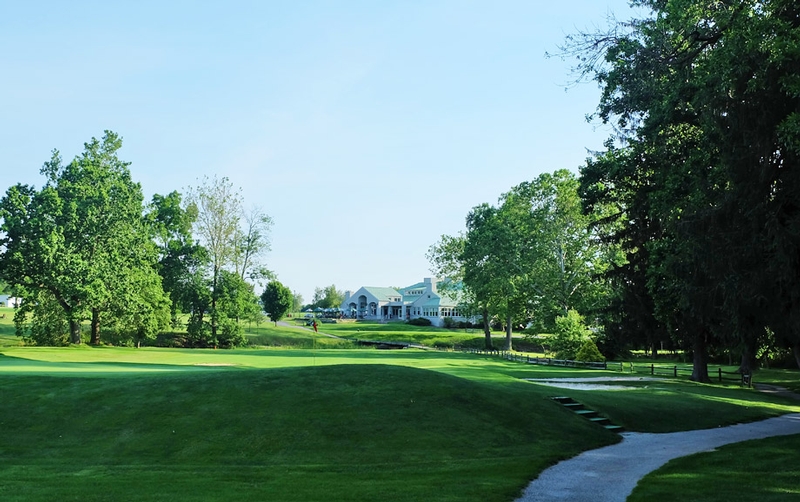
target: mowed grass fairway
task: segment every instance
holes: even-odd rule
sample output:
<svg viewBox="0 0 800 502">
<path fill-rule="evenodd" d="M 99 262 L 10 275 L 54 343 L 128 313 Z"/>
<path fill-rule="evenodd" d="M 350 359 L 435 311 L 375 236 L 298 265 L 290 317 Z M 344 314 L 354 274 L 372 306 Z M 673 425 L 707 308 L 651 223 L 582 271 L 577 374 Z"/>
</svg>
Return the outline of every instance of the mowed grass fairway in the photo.
<svg viewBox="0 0 800 502">
<path fill-rule="evenodd" d="M 378 341 L 395 341 L 432 346 L 437 342 L 453 344 L 465 343 L 475 340 L 483 347 L 483 331 L 478 328 L 449 330 L 432 326 L 415 326 L 400 322 L 381 323 L 369 321 L 324 323 L 319 325 L 320 331 L 345 338 Z M 496 333 L 497 337 L 493 337 L 499 347 L 503 339 L 502 333 Z"/>
<path fill-rule="evenodd" d="M 629 430 L 651 432 L 705 428 L 800 411 L 799 403 L 736 386 L 724 387 L 668 380 L 622 384 L 638 388 L 624 391 L 580 391 L 548 387 L 522 379 L 614 375 L 619 373 L 544 367 L 508 362 L 496 357 L 424 350 L 324 349 L 207 350 L 73 346 L 61 348 L 5 346 L 0 353 L 0 501 L 101 500 L 269 500 L 284 501 L 375 500 L 510 501 L 547 466 L 585 450 L 617 442 L 620 437 L 586 421 L 549 398 L 565 394 L 589 405 Z M 796 473 L 797 455 L 770 467 L 775 472 Z M 744 494 L 758 494 L 760 488 L 745 480 L 738 480 Z M 710 468 L 694 472 L 696 479 L 716 480 Z M 657 490 L 672 494 L 683 493 L 680 483 Z M 796 372 L 775 374 L 789 382 Z"/>
<path fill-rule="evenodd" d="M 548 399 L 538 387 L 506 375 L 508 363 L 421 352 L 326 351 L 324 356 L 307 351 L 193 351 L 73 347 L 69 348 L 13 348 L 0 357 L 0 420 L 3 430 L 0 451 L 0 500 L 512 500 L 531 477 L 548 465 L 582 450 L 618 441 L 616 436 L 573 416 Z"/>
</svg>

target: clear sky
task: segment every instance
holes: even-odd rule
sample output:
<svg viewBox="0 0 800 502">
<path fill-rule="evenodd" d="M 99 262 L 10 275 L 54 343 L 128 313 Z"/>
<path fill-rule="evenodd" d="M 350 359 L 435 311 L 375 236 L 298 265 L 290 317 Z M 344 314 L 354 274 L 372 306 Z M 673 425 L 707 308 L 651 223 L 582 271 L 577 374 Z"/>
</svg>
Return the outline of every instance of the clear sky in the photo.
<svg viewBox="0 0 800 502">
<path fill-rule="evenodd" d="M 484 202 L 493 203 L 514 185 L 563 167 L 576 172 L 591 150 L 600 149 L 610 130 L 584 120 L 596 107 L 600 92 L 593 82 L 566 89 L 572 62 L 546 58 L 569 33 L 605 25 L 609 12 L 626 19 L 631 11 L 626 0 L 540 0 L 316 1 L 25 1 L 0 0 L 0 191 L 19 182 L 42 186 L 39 169 L 57 147 L 67 162 L 82 150 L 83 143 L 109 129 L 123 136 L 122 160 L 130 161 L 133 178 L 142 184 L 146 198 L 196 185 L 202 176 L 226 176 L 243 190 L 246 206 L 259 205 L 273 218 L 272 249 L 265 260 L 281 282 L 310 301 L 315 287 L 408 286 L 432 274 L 424 253 L 443 234 L 458 234 L 470 209 Z"/>
</svg>

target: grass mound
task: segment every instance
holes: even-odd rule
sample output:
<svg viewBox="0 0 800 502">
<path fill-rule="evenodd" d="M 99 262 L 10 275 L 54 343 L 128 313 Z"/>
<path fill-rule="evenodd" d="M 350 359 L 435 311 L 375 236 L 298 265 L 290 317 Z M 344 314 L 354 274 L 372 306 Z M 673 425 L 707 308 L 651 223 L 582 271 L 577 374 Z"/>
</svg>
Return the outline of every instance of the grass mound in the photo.
<svg viewBox="0 0 800 502">
<path fill-rule="evenodd" d="M 709 502 L 754 501 L 780 502 L 800 499 L 800 466 L 797 461 L 800 444 L 800 435 L 792 435 L 745 442 L 724 446 L 712 452 L 700 453 L 671 461 L 665 466 L 642 479 L 632 493 L 628 500 L 636 502 L 643 501 L 675 499 L 678 493 L 690 494 L 692 500 Z"/>
<path fill-rule="evenodd" d="M 215 369 L 110 378 L 77 378 L 0 375 L 0 420 L 5 436 L 0 451 L 0 497 L 4 500 L 376 500 L 512 500 L 532 475 L 547 465 L 586 448 L 615 442 L 615 436 L 572 416 L 525 384 L 500 386 L 414 368 L 385 365 L 344 365 L 257 370 Z"/>
</svg>

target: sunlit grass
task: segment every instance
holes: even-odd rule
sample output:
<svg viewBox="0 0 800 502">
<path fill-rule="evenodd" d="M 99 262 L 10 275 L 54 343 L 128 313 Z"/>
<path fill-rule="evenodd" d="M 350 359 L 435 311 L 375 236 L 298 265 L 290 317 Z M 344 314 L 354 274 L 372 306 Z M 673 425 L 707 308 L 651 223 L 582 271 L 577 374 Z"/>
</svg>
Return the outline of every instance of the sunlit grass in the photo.
<svg viewBox="0 0 800 502">
<path fill-rule="evenodd" d="M 675 499 L 677 494 L 684 494 L 693 501 L 712 502 L 744 502 L 755 501 L 778 502 L 800 500 L 800 463 L 797 456 L 800 451 L 800 435 L 777 437 L 728 445 L 713 451 L 672 460 L 667 465 L 645 477 L 637 486 L 627 501 L 631 502 Z"/>
<path fill-rule="evenodd" d="M 21 345 L 21 339 L 15 335 L 15 328 L 13 323 L 14 309 L 6 307 L 0 307 L 0 347 L 17 346 Z"/>
<path fill-rule="evenodd" d="M 673 379 L 619 383 L 640 388 L 616 392 L 562 389 L 529 382 L 525 378 L 620 376 L 619 372 L 527 365 L 489 356 L 425 350 L 325 349 L 248 349 L 232 350 L 98 347 L 78 346 L 61 348 L 7 347 L 0 349 L 0 421 L 6 438 L 0 447 L 0 496 L 3 500 L 108 499 L 143 500 L 335 500 L 512 500 L 529 479 L 557 460 L 617 439 L 553 402 L 550 397 L 567 394 L 633 431 L 657 432 L 711 427 L 800 411 L 799 403 L 736 386 L 704 385 Z"/>
<path fill-rule="evenodd" d="M 303 356 L 290 367 L 290 356 L 261 357 L 283 367 L 239 369 L 185 365 L 193 359 L 182 353 L 173 362 L 173 371 L 130 373 L 123 362 L 118 373 L 111 371 L 116 353 L 132 358 L 131 350 L 105 349 L 70 351 L 72 360 L 93 352 L 106 354 L 106 367 L 75 379 L 73 374 L 55 372 L 48 376 L 22 374 L 19 365 L 6 367 L 9 356 L 0 358 L 0 424 L 5 432 L 0 454 L 0 496 L 4 500 L 376 500 L 512 500 L 535 474 L 562 457 L 574 455 L 588 446 L 599 446 L 619 440 L 615 436 L 567 412 L 535 388 L 518 381 L 476 380 L 390 363 L 393 359 L 348 357 L 345 353 L 328 361 L 348 359 L 355 364 L 308 366 Z M 50 361 L 51 365 L 75 366 L 89 372 L 90 362 Z M 19 350 L 46 359 L 60 359 L 51 351 Z M 443 361 L 421 359 L 429 366 L 443 366 Z M 227 354 L 222 360 L 237 361 L 238 354 Z M 42 363 L 32 359 L 17 359 L 23 363 Z M 531 423 L 550 424 L 546 427 L 531 427 Z"/>
<path fill-rule="evenodd" d="M 355 340 L 388 341 L 402 342 L 430 347 L 440 346 L 449 347 L 457 346 L 475 348 L 485 348 L 485 337 L 481 328 L 449 329 L 431 326 L 415 326 L 398 321 L 385 323 L 381 323 L 374 321 L 360 321 L 355 322 L 321 323 L 319 327 L 320 331 L 338 336 Z M 517 335 L 514 342 L 521 350 L 532 351 L 535 344 L 524 339 L 521 335 Z M 495 348 L 503 347 L 505 340 L 505 333 L 494 331 L 492 335 L 492 343 Z"/>
</svg>

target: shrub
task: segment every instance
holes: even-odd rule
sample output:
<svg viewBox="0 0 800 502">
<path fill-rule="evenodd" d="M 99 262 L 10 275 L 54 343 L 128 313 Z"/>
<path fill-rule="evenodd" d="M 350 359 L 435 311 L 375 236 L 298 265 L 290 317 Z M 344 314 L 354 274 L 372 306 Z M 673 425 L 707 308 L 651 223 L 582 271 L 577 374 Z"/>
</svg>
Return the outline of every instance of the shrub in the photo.
<svg viewBox="0 0 800 502">
<path fill-rule="evenodd" d="M 444 341 L 436 341 L 433 343 L 433 347 L 439 349 L 453 349 L 454 346 L 453 343 Z"/>
<path fill-rule="evenodd" d="M 408 321 L 407 320 L 407 324 L 408 324 L 416 326 L 431 326 L 432 322 L 427 318 L 423 317 L 418 317 L 420 318 L 415 318 Z"/>
<path fill-rule="evenodd" d="M 36 292 L 30 301 L 23 302 L 14 315 L 14 321 L 17 335 L 22 337 L 26 344 L 46 346 L 61 346 L 68 345 L 71 340 L 69 329 L 69 324 L 63 309 L 52 295 L 42 292 Z"/>
<path fill-rule="evenodd" d="M 444 317 L 443 320 L 443 327 L 447 329 L 453 329 L 457 328 L 457 324 L 455 320 L 451 317 Z"/>
<path fill-rule="evenodd" d="M 217 336 L 217 340 L 221 348 L 231 348 L 246 345 L 247 341 L 242 332 L 242 327 L 233 319 L 227 317 L 221 316 L 218 328 Z"/>
<path fill-rule="evenodd" d="M 575 357 L 575 360 L 587 362 L 601 362 L 605 360 L 605 357 L 601 354 L 594 340 L 588 339 L 583 342 Z"/>
<path fill-rule="evenodd" d="M 589 332 L 584 323 L 584 318 L 576 310 L 569 310 L 566 316 L 558 316 L 555 321 L 556 327 L 555 334 L 549 339 L 550 345 L 550 350 L 555 353 L 557 358 L 574 360 L 585 341 L 589 340 Z"/>
</svg>

